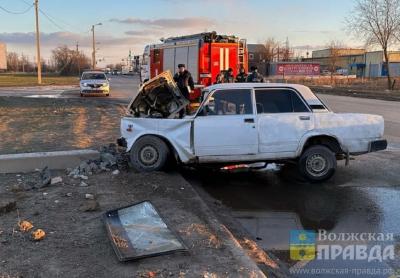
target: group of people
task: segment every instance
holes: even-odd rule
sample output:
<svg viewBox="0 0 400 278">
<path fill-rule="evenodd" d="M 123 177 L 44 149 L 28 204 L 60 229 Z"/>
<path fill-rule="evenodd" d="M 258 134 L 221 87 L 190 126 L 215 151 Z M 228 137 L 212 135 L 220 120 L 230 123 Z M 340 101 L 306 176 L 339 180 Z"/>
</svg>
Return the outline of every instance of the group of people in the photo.
<svg viewBox="0 0 400 278">
<path fill-rule="evenodd" d="M 264 78 L 262 74 L 259 73 L 257 67 L 252 66 L 249 74 L 246 73 L 244 68 L 240 68 L 239 72 L 235 78 L 232 67 L 225 71 L 221 71 L 217 76 L 215 84 L 216 83 L 260 83 L 264 82 Z M 184 96 L 188 99 L 190 92 L 194 90 L 194 82 L 190 72 L 186 68 L 184 64 L 178 64 L 178 72 L 174 76 L 174 80 Z"/>
<path fill-rule="evenodd" d="M 217 75 L 215 84 L 216 83 L 248 83 L 257 83 L 264 82 L 264 78 L 262 74 L 259 73 L 257 67 L 253 66 L 252 65 L 250 74 L 246 74 L 244 67 L 240 68 L 239 72 L 236 77 L 234 76 L 232 67 L 231 69 L 230 67 L 227 71 L 222 71 Z"/>
</svg>

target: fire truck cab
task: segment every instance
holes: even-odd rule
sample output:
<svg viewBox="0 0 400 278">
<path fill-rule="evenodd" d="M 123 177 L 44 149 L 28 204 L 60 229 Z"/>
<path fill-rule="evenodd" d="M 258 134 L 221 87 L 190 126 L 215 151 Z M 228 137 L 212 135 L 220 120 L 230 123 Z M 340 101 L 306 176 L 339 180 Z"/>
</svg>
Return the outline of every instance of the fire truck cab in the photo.
<svg viewBox="0 0 400 278">
<path fill-rule="evenodd" d="M 172 37 L 164 40 L 159 44 L 146 45 L 142 59 L 141 74 L 142 82 L 150 79 L 165 71 L 169 70 L 174 74 L 177 70 L 177 64 L 185 64 L 187 69 L 192 75 L 195 84 L 195 90 L 190 96 L 191 101 L 196 101 L 201 95 L 201 88 L 211 85 L 215 82 L 218 74 L 222 71 L 232 68 L 235 76 L 237 75 L 241 67 L 248 71 L 247 49 L 246 40 L 238 38 L 234 36 L 219 35 L 215 32 L 209 32 L 178 37 Z"/>
</svg>

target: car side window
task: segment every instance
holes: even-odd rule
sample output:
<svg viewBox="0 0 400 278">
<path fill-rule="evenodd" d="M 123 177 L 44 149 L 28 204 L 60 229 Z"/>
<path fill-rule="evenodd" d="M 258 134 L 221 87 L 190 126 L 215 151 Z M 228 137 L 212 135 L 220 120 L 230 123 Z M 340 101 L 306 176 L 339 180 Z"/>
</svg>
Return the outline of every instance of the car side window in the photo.
<svg viewBox="0 0 400 278">
<path fill-rule="evenodd" d="M 251 95 L 251 89 L 227 89 L 225 90 L 218 90 L 213 93 L 208 99 L 203 107 L 203 111 L 202 115 L 240 115 L 253 114 L 253 111 Z"/>
<path fill-rule="evenodd" d="M 294 91 L 285 89 L 261 89 L 256 91 L 255 95 L 256 99 L 257 113 L 259 114 L 276 113 L 282 113 L 305 112 L 309 112 L 309 110 L 302 100 L 300 98 Z"/>
</svg>

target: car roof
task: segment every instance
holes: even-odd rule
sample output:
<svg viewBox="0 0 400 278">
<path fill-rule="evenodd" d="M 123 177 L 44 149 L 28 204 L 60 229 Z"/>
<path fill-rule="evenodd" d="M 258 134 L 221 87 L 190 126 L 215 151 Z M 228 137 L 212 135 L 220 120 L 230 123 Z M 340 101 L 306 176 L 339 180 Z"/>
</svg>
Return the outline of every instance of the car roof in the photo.
<svg viewBox="0 0 400 278">
<path fill-rule="evenodd" d="M 81 74 L 89 73 L 93 73 L 100 74 L 101 73 L 102 74 L 106 74 L 102 71 L 85 71 Z"/>
<path fill-rule="evenodd" d="M 221 83 L 219 84 L 215 84 L 205 88 L 207 90 L 211 91 L 219 89 L 241 89 L 274 88 L 288 88 L 293 89 L 300 93 L 309 105 L 319 105 L 323 104 L 315 95 L 311 90 L 311 89 L 303 85 L 297 84 L 275 83 Z"/>
</svg>

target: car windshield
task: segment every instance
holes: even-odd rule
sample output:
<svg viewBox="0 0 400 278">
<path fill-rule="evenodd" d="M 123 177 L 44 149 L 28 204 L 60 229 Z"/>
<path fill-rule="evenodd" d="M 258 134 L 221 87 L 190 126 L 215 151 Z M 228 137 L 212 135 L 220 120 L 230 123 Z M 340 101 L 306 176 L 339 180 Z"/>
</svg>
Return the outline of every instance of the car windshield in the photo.
<svg viewBox="0 0 400 278">
<path fill-rule="evenodd" d="M 105 74 L 101 73 L 84 73 L 82 76 L 82 80 L 105 80 L 106 78 Z"/>
</svg>

